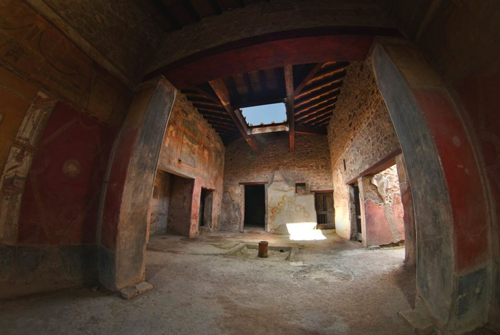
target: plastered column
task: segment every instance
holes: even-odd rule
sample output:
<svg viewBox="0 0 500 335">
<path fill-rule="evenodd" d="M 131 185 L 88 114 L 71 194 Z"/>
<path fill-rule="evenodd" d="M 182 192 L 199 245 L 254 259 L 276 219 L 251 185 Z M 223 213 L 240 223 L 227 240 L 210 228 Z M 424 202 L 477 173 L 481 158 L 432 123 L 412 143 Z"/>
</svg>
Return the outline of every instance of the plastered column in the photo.
<svg viewBox="0 0 500 335">
<path fill-rule="evenodd" d="M 106 194 L 103 205 L 102 222 L 98 239 L 99 249 L 99 281 L 107 288 L 114 291 L 140 282 L 145 279 L 145 254 L 149 205 L 157 169 L 158 161 L 165 132 L 175 99 L 176 91 L 174 87 L 163 78 L 156 78 L 140 85 L 135 91 L 134 97 L 116 143 L 109 171 Z"/>
</svg>

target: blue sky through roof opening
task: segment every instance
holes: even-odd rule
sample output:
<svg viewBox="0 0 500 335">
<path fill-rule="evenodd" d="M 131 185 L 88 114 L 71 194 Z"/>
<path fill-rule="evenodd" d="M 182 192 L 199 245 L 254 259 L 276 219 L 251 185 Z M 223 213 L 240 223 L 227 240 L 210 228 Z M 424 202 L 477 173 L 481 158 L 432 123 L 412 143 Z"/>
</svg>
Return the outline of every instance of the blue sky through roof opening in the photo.
<svg viewBox="0 0 500 335">
<path fill-rule="evenodd" d="M 287 120 L 286 113 L 286 105 L 283 103 L 274 103 L 276 104 L 271 104 L 252 107 L 242 108 L 242 115 L 246 118 L 246 122 L 250 125 L 257 126 L 262 124 L 267 125 L 274 123 L 281 123 Z"/>
</svg>

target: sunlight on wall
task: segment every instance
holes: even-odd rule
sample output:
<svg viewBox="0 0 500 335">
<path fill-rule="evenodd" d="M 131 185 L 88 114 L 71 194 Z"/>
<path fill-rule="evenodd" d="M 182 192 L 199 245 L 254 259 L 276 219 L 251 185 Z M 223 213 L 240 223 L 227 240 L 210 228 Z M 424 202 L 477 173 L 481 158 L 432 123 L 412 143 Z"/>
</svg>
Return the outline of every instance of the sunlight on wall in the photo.
<svg viewBox="0 0 500 335">
<path fill-rule="evenodd" d="M 286 224 L 288 232 L 290 235 L 290 240 L 299 241 L 323 240 L 328 239 L 323 235 L 322 230 L 316 229 L 317 223 L 315 222 L 305 222 L 301 223 L 288 223 Z"/>
</svg>

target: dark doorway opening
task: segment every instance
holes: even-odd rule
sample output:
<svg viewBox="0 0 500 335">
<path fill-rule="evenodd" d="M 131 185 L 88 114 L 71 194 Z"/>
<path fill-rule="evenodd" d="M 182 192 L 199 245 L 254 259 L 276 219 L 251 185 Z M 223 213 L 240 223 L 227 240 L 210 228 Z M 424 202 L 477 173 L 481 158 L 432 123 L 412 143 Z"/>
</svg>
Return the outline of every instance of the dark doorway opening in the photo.
<svg viewBox="0 0 500 335">
<path fill-rule="evenodd" d="M 357 240 L 361 242 L 362 240 L 362 226 L 361 213 L 360 200 L 359 193 L 359 189 L 358 185 L 353 185 L 354 200 L 355 214 L 356 221 L 357 235 Z"/>
<path fill-rule="evenodd" d="M 199 226 L 201 228 L 205 228 L 209 229 L 211 227 L 212 213 L 213 191 L 203 188 L 201 190 L 200 203 Z"/>
<path fill-rule="evenodd" d="M 265 229 L 265 185 L 245 185 L 245 206 L 244 225 L 245 229 L 254 228 Z"/>
<path fill-rule="evenodd" d="M 333 192 L 328 193 L 315 193 L 315 207 L 317 215 L 317 227 L 321 229 L 335 229 L 334 218 L 334 213 Z"/>
<path fill-rule="evenodd" d="M 186 236 L 191 236 L 191 220 L 192 202 L 194 186 L 194 179 L 184 178 L 176 175 L 172 175 L 171 180 L 172 184 L 169 210 L 168 214 L 167 231 L 169 233 Z"/>
</svg>

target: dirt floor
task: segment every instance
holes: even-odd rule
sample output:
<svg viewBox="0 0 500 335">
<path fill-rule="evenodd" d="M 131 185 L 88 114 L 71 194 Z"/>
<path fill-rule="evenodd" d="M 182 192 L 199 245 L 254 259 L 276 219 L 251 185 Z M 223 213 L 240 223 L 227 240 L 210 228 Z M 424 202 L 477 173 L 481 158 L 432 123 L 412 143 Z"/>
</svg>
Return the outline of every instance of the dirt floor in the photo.
<svg viewBox="0 0 500 335">
<path fill-rule="evenodd" d="M 147 254 L 147 280 L 155 289 L 128 301 L 112 294 L 82 288 L 0 303 L 0 334 L 253 334 L 356 334 L 414 334 L 397 316 L 397 311 L 410 309 L 414 301 L 415 289 L 415 273 L 403 266 L 404 247 L 374 250 L 363 249 L 359 243 L 343 240 L 333 233 L 324 233 L 326 239 L 318 241 L 290 241 L 287 236 L 271 235 L 260 233 L 212 233 L 192 239 L 168 235 L 151 237 Z M 273 251 L 268 259 L 258 259 L 256 249 L 238 249 L 245 244 L 255 244 L 266 239 L 270 246 L 293 246 L 295 251 L 291 262 L 278 250 Z"/>
</svg>

